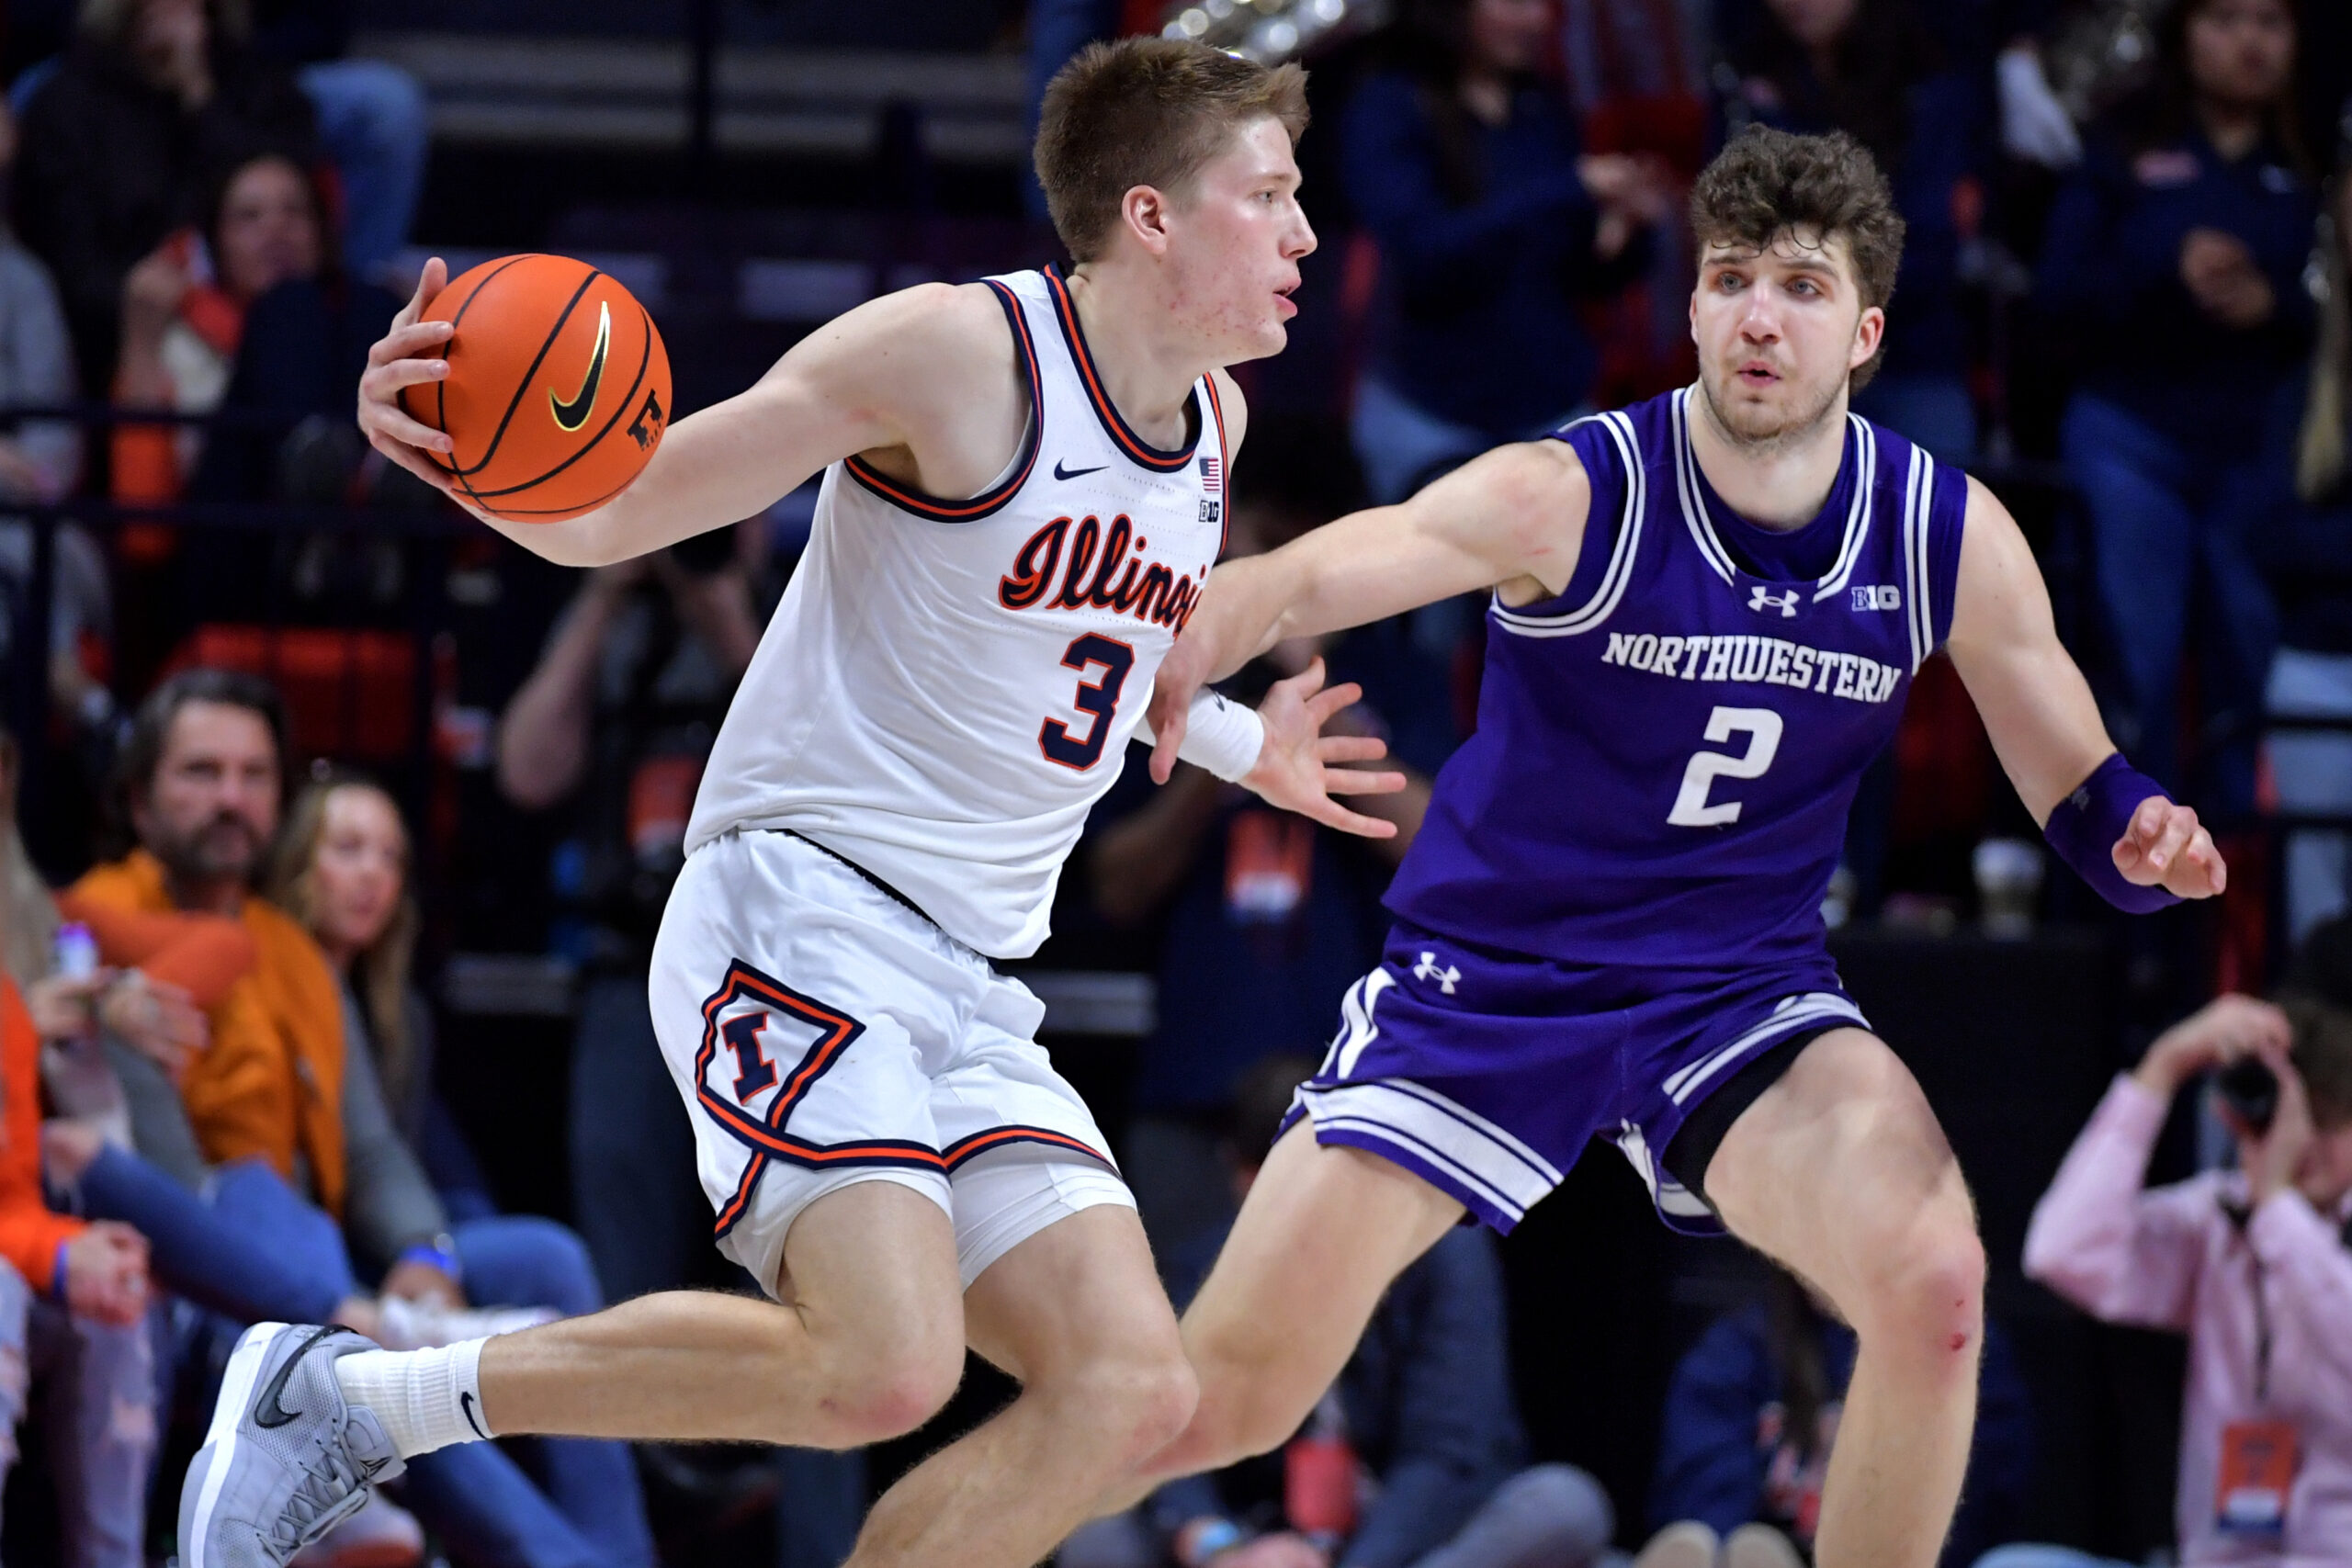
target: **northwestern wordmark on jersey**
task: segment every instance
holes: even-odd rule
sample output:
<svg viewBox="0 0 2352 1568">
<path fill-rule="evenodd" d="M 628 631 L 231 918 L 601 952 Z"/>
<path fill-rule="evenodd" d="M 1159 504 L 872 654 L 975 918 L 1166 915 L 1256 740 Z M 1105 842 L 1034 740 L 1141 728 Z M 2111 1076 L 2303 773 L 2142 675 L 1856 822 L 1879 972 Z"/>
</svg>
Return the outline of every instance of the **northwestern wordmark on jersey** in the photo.
<svg viewBox="0 0 2352 1568">
<path fill-rule="evenodd" d="M 1680 680 L 1771 684 L 1813 691 L 1863 703 L 1880 703 L 1892 695 L 1903 672 L 1900 668 L 1860 655 L 1809 647 L 1781 638 L 1741 634 L 1727 636 L 1667 636 L 1610 632 L 1600 661 Z"/>
</svg>

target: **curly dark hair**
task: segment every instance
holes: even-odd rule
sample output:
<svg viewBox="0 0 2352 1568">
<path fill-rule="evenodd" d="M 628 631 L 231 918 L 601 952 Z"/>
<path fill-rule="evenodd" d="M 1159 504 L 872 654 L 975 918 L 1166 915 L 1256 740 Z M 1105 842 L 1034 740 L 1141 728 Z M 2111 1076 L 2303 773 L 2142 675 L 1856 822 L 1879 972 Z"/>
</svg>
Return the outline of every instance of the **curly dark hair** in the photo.
<svg viewBox="0 0 2352 1568">
<path fill-rule="evenodd" d="M 1086 47 L 1057 73 L 1046 88 L 1033 156 L 1057 232 L 1074 261 L 1097 257 L 1116 222 L 1125 192 L 1140 185 L 1173 193 L 1223 150 L 1232 135 L 1253 120 L 1270 117 L 1282 122 L 1294 146 L 1308 123 L 1305 71 L 1294 63 L 1270 69 L 1199 43 L 1163 38 L 1131 38 Z"/>
<path fill-rule="evenodd" d="M 1862 307 L 1883 307 L 1894 290 L 1905 231 L 1905 221 L 1896 210 L 1890 186 L 1868 149 L 1843 131 L 1804 136 L 1754 124 L 1734 138 L 1700 175 L 1690 197 L 1690 223 L 1701 259 L 1711 246 L 1725 245 L 1761 252 L 1785 232 L 1809 247 L 1841 239 L 1849 251 Z M 1883 347 L 1852 375 L 1856 389 L 1867 382 L 1879 363 Z"/>
</svg>

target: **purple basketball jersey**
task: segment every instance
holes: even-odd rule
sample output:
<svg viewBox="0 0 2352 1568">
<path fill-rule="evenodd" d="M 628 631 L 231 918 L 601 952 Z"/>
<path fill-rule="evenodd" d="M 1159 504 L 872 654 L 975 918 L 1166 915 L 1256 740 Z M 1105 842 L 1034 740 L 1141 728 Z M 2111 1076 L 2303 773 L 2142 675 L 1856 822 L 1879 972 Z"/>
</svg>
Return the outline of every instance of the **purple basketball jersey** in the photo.
<svg viewBox="0 0 2352 1568">
<path fill-rule="evenodd" d="M 1666 1223 L 1696 1233 L 1722 1228 L 1706 1201 L 1677 1181 L 1661 1159 L 1692 1110 L 1751 1060 L 1797 1033 L 1867 1023 L 1838 982 L 1818 910 L 1860 773 L 1894 734 L 1910 679 L 1949 631 L 1966 498 L 1966 478 L 1870 422 L 1849 417 L 1840 474 L 1818 517 L 1793 533 L 1768 534 L 1724 510 L 1698 468 L 1688 440 L 1689 390 L 1562 429 L 1591 479 L 1592 506 L 1576 578 L 1557 601 L 1491 609 L 1478 730 L 1441 773 L 1429 814 L 1387 899 L 1397 919 L 1380 964 L 1348 992 L 1331 1052 L 1297 1098 L 1320 1143 L 1358 1145 L 1411 1169 L 1503 1231 L 1554 1186 L 1596 1134 L 1613 1139 L 1644 1178 Z"/>
<path fill-rule="evenodd" d="M 1491 610 L 1477 730 L 1442 770 L 1429 814 L 1386 900 L 1399 919 L 1427 932 L 1570 964 L 1731 973 L 1800 962 L 1822 951 L 1821 905 L 1860 774 L 1894 734 L 1912 676 L 1949 632 L 1966 497 L 1966 478 L 1893 433 L 1850 414 L 1841 471 L 1823 513 L 1791 545 L 1817 541 L 1827 572 L 1808 581 L 1756 575 L 1737 542 L 1753 526 L 1728 516 L 1700 472 L 1688 438 L 1693 392 L 1688 389 L 1572 423 L 1555 434 L 1573 446 L 1591 480 L 1592 504 L 1576 581 L 1560 599 Z"/>
</svg>

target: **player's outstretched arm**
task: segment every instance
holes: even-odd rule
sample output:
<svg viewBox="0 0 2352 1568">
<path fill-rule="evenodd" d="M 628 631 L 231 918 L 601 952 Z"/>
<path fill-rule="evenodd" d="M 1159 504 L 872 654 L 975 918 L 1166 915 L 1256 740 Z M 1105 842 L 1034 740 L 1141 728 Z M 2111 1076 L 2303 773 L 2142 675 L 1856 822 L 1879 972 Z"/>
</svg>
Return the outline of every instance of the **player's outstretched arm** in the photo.
<svg viewBox="0 0 2352 1568">
<path fill-rule="evenodd" d="M 1219 565 L 1213 570 L 1194 614 L 1158 673 L 1148 717 L 1157 738 L 1151 771 L 1163 784 L 1175 762 L 1188 709 L 1200 690 L 1283 640 L 1362 625 L 1461 593 L 1523 581 L 1527 597 L 1564 592 L 1575 567 L 1590 496 L 1590 484 L 1572 449 L 1564 442 L 1548 440 L 1498 447 L 1434 482 L 1403 503 L 1352 513 L 1311 531 L 1279 550 Z"/>
<path fill-rule="evenodd" d="M 1027 412 L 1025 385 L 1002 308 L 983 286 L 924 285 L 867 302 L 808 335 L 746 391 L 675 422 L 637 480 L 612 503 L 556 524 L 510 524 L 468 508 L 521 545 L 560 565 L 592 567 L 623 560 L 756 514 L 832 462 L 855 454 L 872 454 L 934 494 L 976 493 L 1002 468 L 1021 436 Z M 358 423 L 375 448 L 463 505 L 468 500 L 434 460 L 451 451 L 450 438 L 407 416 L 396 400 L 401 389 L 443 380 L 450 324 L 422 320 L 424 305 L 446 285 L 447 266 L 436 257 L 426 264 L 416 292 L 372 349 L 358 390 Z"/>
<path fill-rule="evenodd" d="M 2030 547 L 2010 514 L 1984 486 L 1971 479 L 1949 653 L 1978 708 L 2005 771 L 2021 799 L 2064 856 L 2071 833 L 2093 830 L 2124 884 L 2188 898 L 2218 895 L 2226 885 L 2226 866 L 2193 809 L 2171 801 L 2143 780 L 2136 803 L 2111 798 L 2136 780 L 2109 738 L 2087 683 L 2057 637 L 2048 594 Z M 2099 886 L 2098 868 L 2075 867 Z"/>
</svg>

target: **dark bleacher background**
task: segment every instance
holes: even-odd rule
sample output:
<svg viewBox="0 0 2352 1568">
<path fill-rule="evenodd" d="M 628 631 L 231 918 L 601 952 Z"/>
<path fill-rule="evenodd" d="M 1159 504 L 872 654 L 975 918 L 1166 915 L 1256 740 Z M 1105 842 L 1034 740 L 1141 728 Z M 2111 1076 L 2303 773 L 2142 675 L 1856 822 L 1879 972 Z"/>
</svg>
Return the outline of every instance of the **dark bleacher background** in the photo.
<svg viewBox="0 0 2352 1568">
<path fill-rule="evenodd" d="M 458 269 L 496 252 L 545 248 L 584 255 L 627 281 L 661 320 L 684 413 L 741 389 L 813 325 L 877 293 L 926 278 L 964 278 L 1051 258 L 1051 238 L 1019 217 L 1025 148 L 1018 6 L 1012 0 L 359 0 L 356 51 L 401 62 L 424 81 L 434 109 L 435 145 L 417 237 Z M 2018 1255 L 2030 1209 L 2124 1050 L 2114 961 L 2098 934 L 2049 931 L 2026 942 L 1855 933 L 1838 944 L 1849 989 L 1921 1077 L 1978 1195 L 1994 1265 L 1991 1308 L 2017 1346 L 2036 1399 L 2043 1480 L 2031 1531 L 2136 1559 L 2167 1536 L 2180 1351 L 2160 1338 L 2092 1327 L 2018 1276 Z M 561 1215 L 569 1209 L 564 1115 L 571 972 L 552 958 L 548 861 L 568 820 L 511 811 L 491 784 L 485 749 L 457 748 L 448 765 L 390 770 L 426 835 L 422 867 L 446 1019 L 440 1073 L 508 1206 Z M 1760 1275 L 1739 1247 L 1668 1234 L 1620 1156 L 1598 1147 L 1507 1244 L 1521 1400 L 1539 1455 L 1577 1461 L 1602 1477 L 1622 1507 L 1621 1540 L 1637 1544 L 1664 1388 L 1674 1359 L 1714 1314 L 1747 1300 Z M 412 546 L 453 724 L 481 736 L 520 682 L 575 580 L 477 529 Z M 1057 1010 L 1056 1052 L 1116 1137 L 1135 1047 L 1115 999 L 1091 1022 Z M 1309 274 L 1310 313 L 1269 387 L 1313 384 L 1317 355 L 1334 355 L 1339 244 Z M 1001 1381 L 980 1378 L 935 1427 L 877 1456 L 876 1486 L 1003 1396 Z M 8 47 L 15 66 L 67 9 L 65 0 L 10 6 Z M 1306 150 L 1318 225 L 1341 232 L 1327 138 Z M 693 33 L 715 27 L 721 41 L 705 118 L 695 114 Z"/>
</svg>

